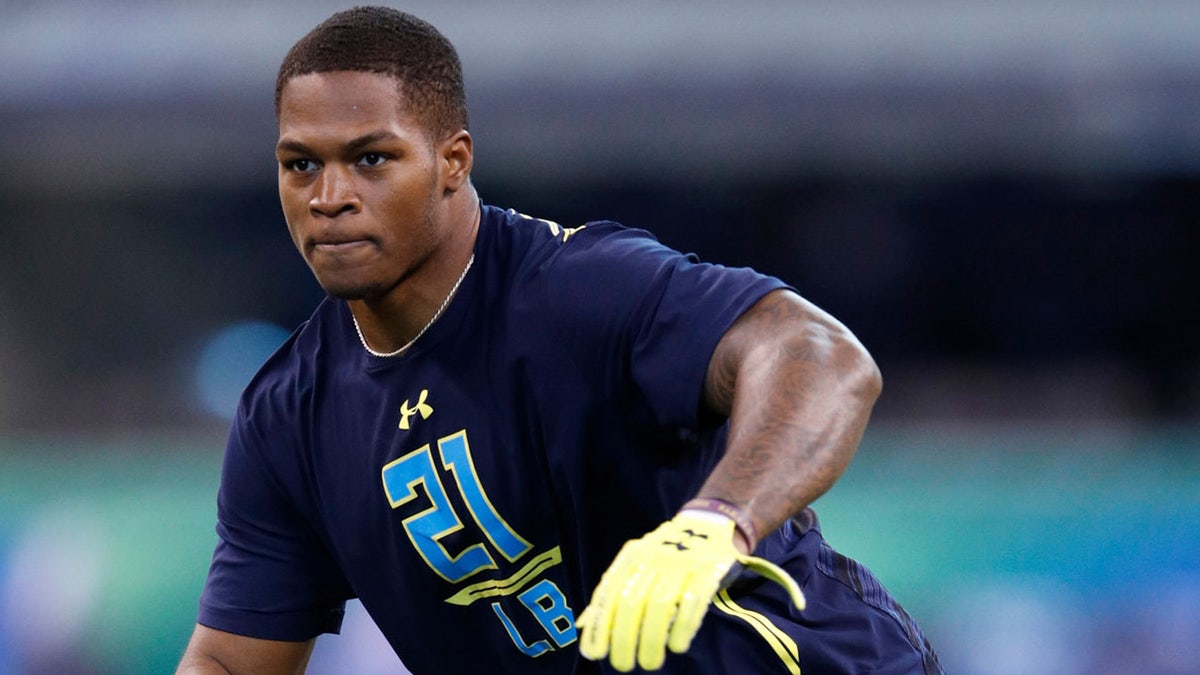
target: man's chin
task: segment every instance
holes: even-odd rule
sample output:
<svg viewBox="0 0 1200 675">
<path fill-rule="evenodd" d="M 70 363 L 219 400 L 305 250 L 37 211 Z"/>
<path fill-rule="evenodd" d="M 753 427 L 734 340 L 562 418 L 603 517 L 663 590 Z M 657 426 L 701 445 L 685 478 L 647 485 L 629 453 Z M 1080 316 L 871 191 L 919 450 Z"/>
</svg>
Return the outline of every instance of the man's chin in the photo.
<svg viewBox="0 0 1200 675">
<path fill-rule="evenodd" d="M 373 285 L 345 283 L 335 283 L 321 282 L 322 287 L 326 293 L 333 297 L 347 301 L 368 299 L 373 296 L 378 295 L 378 290 Z"/>
<path fill-rule="evenodd" d="M 358 270 L 322 270 L 322 274 L 314 274 L 317 282 L 328 295 L 340 299 L 350 301 L 369 301 L 381 298 L 389 293 L 395 287 L 396 283 L 386 278 L 381 278 L 367 274 L 360 274 Z"/>
</svg>

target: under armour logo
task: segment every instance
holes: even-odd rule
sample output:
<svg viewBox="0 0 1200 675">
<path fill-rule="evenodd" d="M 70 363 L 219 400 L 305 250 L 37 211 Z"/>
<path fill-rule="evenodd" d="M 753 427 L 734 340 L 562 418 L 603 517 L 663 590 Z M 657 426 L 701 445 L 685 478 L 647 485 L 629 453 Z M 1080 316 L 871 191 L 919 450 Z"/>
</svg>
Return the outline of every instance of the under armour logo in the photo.
<svg viewBox="0 0 1200 675">
<path fill-rule="evenodd" d="M 433 412 L 433 407 L 425 402 L 428 395 L 428 389 L 423 389 L 420 393 L 417 402 L 415 406 L 410 407 L 407 399 L 403 402 L 400 408 L 401 417 L 399 423 L 399 428 L 405 430 L 410 429 L 410 423 L 409 418 L 415 414 L 419 413 L 422 419 L 428 419 Z"/>
<path fill-rule="evenodd" d="M 664 540 L 661 544 L 674 547 L 679 551 L 689 550 L 689 546 L 682 541 L 674 541 Z M 696 538 L 707 539 L 709 535 L 702 533 L 698 533 L 690 528 L 686 528 L 681 533 L 687 535 L 687 538 Z"/>
</svg>

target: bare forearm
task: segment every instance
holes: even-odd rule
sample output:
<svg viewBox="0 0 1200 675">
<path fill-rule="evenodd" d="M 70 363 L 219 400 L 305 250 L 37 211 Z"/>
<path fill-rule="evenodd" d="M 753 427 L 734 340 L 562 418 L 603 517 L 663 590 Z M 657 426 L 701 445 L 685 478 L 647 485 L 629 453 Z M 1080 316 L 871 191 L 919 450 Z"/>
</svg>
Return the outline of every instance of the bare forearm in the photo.
<svg viewBox="0 0 1200 675">
<path fill-rule="evenodd" d="M 289 642 L 257 639 L 237 635 L 197 625 L 191 639 L 176 671 L 176 675 L 300 675 L 305 671 L 316 640 Z"/>
<path fill-rule="evenodd" d="M 861 344 L 837 320 L 790 292 L 774 292 L 763 299 L 741 318 L 720 343 L 708 373 L 705 402 L 713 409 L 730 416 L 730 430 L 726 452 L 698 495 L 726 500 L 746 510 L 760 533 L 770 532 L 829 489 L 843 473 L 860 441 L 881 386 L 879 371 Z"/>
<path fill-rule="evenodd" d="M 174 675 L 234 675 L 231 671 L 227 669 L 218 662 L 214 660 L 198 657 L 187 656 L 179 665 Z"/>
</svg>

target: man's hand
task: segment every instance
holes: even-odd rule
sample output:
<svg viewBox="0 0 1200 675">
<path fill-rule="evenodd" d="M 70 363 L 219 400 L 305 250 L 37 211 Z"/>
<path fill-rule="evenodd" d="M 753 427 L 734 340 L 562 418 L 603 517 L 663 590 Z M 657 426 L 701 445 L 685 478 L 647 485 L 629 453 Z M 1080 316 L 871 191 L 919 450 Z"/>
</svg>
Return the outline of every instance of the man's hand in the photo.
<svg viewBox="0 0 1200 675">
<path fill-rule="evenodd" d="M 615 670 L 630 672 L 636 663 L 645 670 L 657 670 L 663 665 L 666 647 L 677 653 L 685 652 L 698 631 L 709 604 L 738 563 L 784 586 L 798 609 L 804 609 L 805 601 L 799 586 L 785 571 L 765 560 L 740 553 L 733 543 L 734 521 L 721 515 L 683 511 L 642 538 L 627 542 L 603 576 L 593 595 L 591 603 L 578 617 L 581 654 L 592 661 L 608 657 Z"/>
</svg>

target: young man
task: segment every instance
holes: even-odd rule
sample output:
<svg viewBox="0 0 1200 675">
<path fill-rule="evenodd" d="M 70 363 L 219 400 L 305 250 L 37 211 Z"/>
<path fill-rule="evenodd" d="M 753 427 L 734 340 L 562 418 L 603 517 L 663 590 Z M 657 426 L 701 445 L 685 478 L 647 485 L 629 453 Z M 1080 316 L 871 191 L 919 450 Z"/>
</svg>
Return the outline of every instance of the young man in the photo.
<svg viewBox="0 0 1200 675">
<path fill-rule="evenodd" d="M 416 673 L 583 673 L 640 668 L 675 673 L 934 673 L 941 669 L 919 629 L 866 570 L 825 546 L 808 505 L 831 486 L 849 463 L 881 384 L 874 363 L 846 328 L 772 277 L 700 262 L 662 246 L 648 233 L 604 222 L 569 228 L 481 204 L 470 180 L 472 153 L 459 60 L 452 46 L 430 25 L 393 9 L 359 8 L 332 16 L 291 48 L 277 80 L 279 191 L 292 240 L 329 296 L 248 385 L 229 439 L 218 502 L 219 541 L 180 673 L 294 673 L 303 671 L 317 634 L 338 631 L 345 599 L 359 597 L 405 664 Z"/>
</svg>

